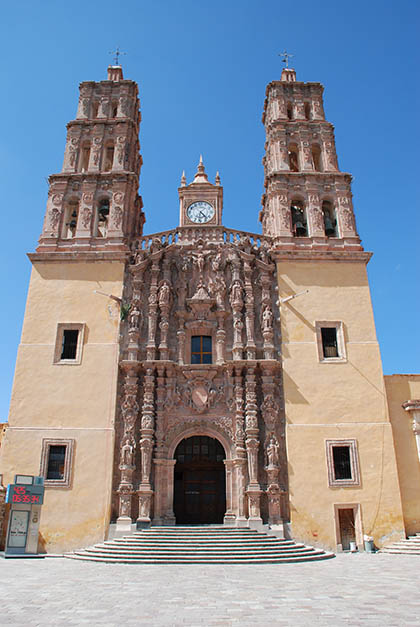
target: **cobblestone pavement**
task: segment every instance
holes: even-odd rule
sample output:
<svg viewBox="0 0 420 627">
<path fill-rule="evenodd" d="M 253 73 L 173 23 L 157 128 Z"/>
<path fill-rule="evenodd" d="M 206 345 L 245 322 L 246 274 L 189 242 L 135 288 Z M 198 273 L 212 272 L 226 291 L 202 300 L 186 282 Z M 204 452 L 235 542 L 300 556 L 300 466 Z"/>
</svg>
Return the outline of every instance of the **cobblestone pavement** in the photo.
<svg viewBox="0 0 420 627">
<path fill-rule="evenodd" d="M 396 626 L 420 624 L 420 602 L 418 590 L 420 557 L 396 555 L 341 554 L 337 558 L 323 562 L 274 565 L 119 565 L 74 561 L 60 558 L 37 560 L 0 560 L 0 625 L 95 625 L 108 626 L 141 625 L 189 626 L 202 625 L 307 625 Z"/>
</svg>

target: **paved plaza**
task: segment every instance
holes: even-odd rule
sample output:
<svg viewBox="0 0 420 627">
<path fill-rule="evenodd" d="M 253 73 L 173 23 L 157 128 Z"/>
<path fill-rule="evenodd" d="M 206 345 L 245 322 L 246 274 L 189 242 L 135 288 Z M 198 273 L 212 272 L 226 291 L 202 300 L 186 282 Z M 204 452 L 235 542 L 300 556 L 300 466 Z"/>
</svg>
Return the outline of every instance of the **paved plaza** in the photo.
<svg viewBox="0 0 420 627">
<path fill-rule="evenodd" d="M 420 559 L 414 556 L 394 555 L 342 554 L 334 559 L 316 563 L 271 565 L 143 565 L 90 563 L 57 558 L 38 560 L 0 560 L 0 625 L 79 625 L 83 624 L 107 626 L 140 625 L 321 625 L 396 625 L 420 625 L 420 609 L 419 588 Z"/>
</svg>

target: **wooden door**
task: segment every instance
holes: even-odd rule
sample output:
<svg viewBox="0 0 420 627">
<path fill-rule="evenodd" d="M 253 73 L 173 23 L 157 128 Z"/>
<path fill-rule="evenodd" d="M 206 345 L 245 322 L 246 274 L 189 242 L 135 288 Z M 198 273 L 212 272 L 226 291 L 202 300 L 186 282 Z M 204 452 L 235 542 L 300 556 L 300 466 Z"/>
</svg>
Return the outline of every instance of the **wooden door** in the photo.
<svg viewBox="0 0 420 627">
<path fill-rule="evenodd" d="M 209 524 L 222 523 L 226 507 L 225 484 L 225 470 L 223 462 L 224 454 L 223 448 L 216 440 L 203 436 L 196 436 L 183 441 L 177 449 L 175 456 L 177 460 L 175 468 L 174 497 L 174 508 L 177 524 Z"/>
<path fill-rule="evenodd" d="M 339 517 L 340 533 L 341 543 L 344 551 L 350 549 L 350 542 L 355 542 L 355 529 L 354 510 L 350 508 L 348 509 L 339 509 L 338 512 Z"/>
</svg>

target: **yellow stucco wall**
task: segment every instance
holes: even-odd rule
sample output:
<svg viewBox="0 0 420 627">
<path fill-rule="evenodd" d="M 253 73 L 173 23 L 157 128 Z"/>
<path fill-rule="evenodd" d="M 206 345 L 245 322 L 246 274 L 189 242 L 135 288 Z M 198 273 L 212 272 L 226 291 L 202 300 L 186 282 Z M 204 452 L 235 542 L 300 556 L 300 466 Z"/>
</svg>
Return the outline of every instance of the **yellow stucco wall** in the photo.
<svg viewBox="0 0 420 627">
<path fill-rule="evenodd" d="M 70 488 L 47 487 L 41 518 L 41 548 L 51 552 L 67 550 L 103 539 L 109 522 L 113 460 L 114 426 L 118 368 L 119 305 L 114 301 L 93 292 L 98 290 L 121 297 L 125 264 L 118 262 L 102 262 L 89 263 L 79 262 L 56 263 L 36 262 L 33 267 L 28 296 L 21 343 L 19 347 L 10 409 L 9 424 L 1 449 L 0 468 L 5 483 L 12 482 L 15 472 L 39 475 L 42 438 L 75 438 L 75 447 Z M 81 365 L 53 364 L 58 322 L 86 323 Z"/>
<path fill-rule="evenodd" d="M 278 262 L 279 299 L 306 290 L 310 291 L 281 305 L 282 352 L 292 532 L 294 537 L 335 549 L 337 541 L 334 504 L 360 504 L 361 533 L 373 536 L 378 547 L 404 536 L 404 529 L 392 431 L 389 421 L 379 348 L 377 343 L 365 263 L 318 261 L 309 263 L 302 261 Z M 329 488 L 325 444 L 326 439 L 357 439 L 361 481 L 360 486 Z M 320 363 L 318 355 L 315 321 L 342 321 L 347 357 L 344 362 Z"/>
<path fill-rule="evenodd" d="M 402 404 L 408 400 L 420 399 L 420 375 L 409 375 L 397 374 L 384 377 L 388 401 L 389 411 L 394 437 L 398 471 L 402 501 L 404 520 L 407 534 L 413 534 L 420 531 L 420 461 L 418 455 L 415 436 L 412 429 L 413 414 L 403 409 Z"/>
</svg>

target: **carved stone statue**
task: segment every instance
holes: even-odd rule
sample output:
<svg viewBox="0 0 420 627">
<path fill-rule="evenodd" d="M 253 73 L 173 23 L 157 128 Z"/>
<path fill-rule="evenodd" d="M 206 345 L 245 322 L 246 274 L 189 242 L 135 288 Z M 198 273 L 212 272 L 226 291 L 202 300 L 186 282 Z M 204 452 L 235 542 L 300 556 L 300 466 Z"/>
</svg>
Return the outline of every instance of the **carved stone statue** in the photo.
<svg viewBox="0 0 420 627">
<path fill-rule="evenodd" d="M 211 265 L 213 272 L 220 272 L 222 269 L 222 256 L 220 252 L 216 254 L 211 263 Z"/>
<path fill-rule="evenodd" d="M 128 316 L 128 321 L 130 330 L 131 329 L 138 329 L 140 326 L 141 317 L 141 313 L 139 309 L 138 308 L 138 304 L 134 303 L 132 307 Z"/>
<path fill-rule="evenodd" d="M 120 461 L 121 465 L 127 466 L 131 466 L 133 465 L 134 453 L 134 449 L 132 445 L 131 446 L 130 441 L 127 437 L 124 442 L 125 442 L 121 449 Z"/>
<path fill-rule="evenodd" d="M 262 315 L 262 325 L 263 331 L 267 331 L 272 330 L 273 324 L 273 314 L 269 305 L 266 305 Z"/>
<path fill-rule="evenodd" d="M 279 446 L 276 437 L 273 435 L 271 435 L 266 451 L 267 455 L 268 466 L 274 467 L 278 467 L 279 463 Z"/>
<path fill-rule="evenodd" d="M 165 281 L 166 282 L 163 282 L 159 290 L 158 301 L 159 299 L 159 306 L 169 306 L 170 302 L 170 294 L 171 296 L 170 288 L 169 284 Z"/>
<path fill-rule="evenodd" d="M 239 280 L 235 280 L 231 288 L 230 301 L 232 306 L 237 305 L 241 306 L 243 304 L 242 295 L 243 290 L 241 284 Z"/>
</svg>

